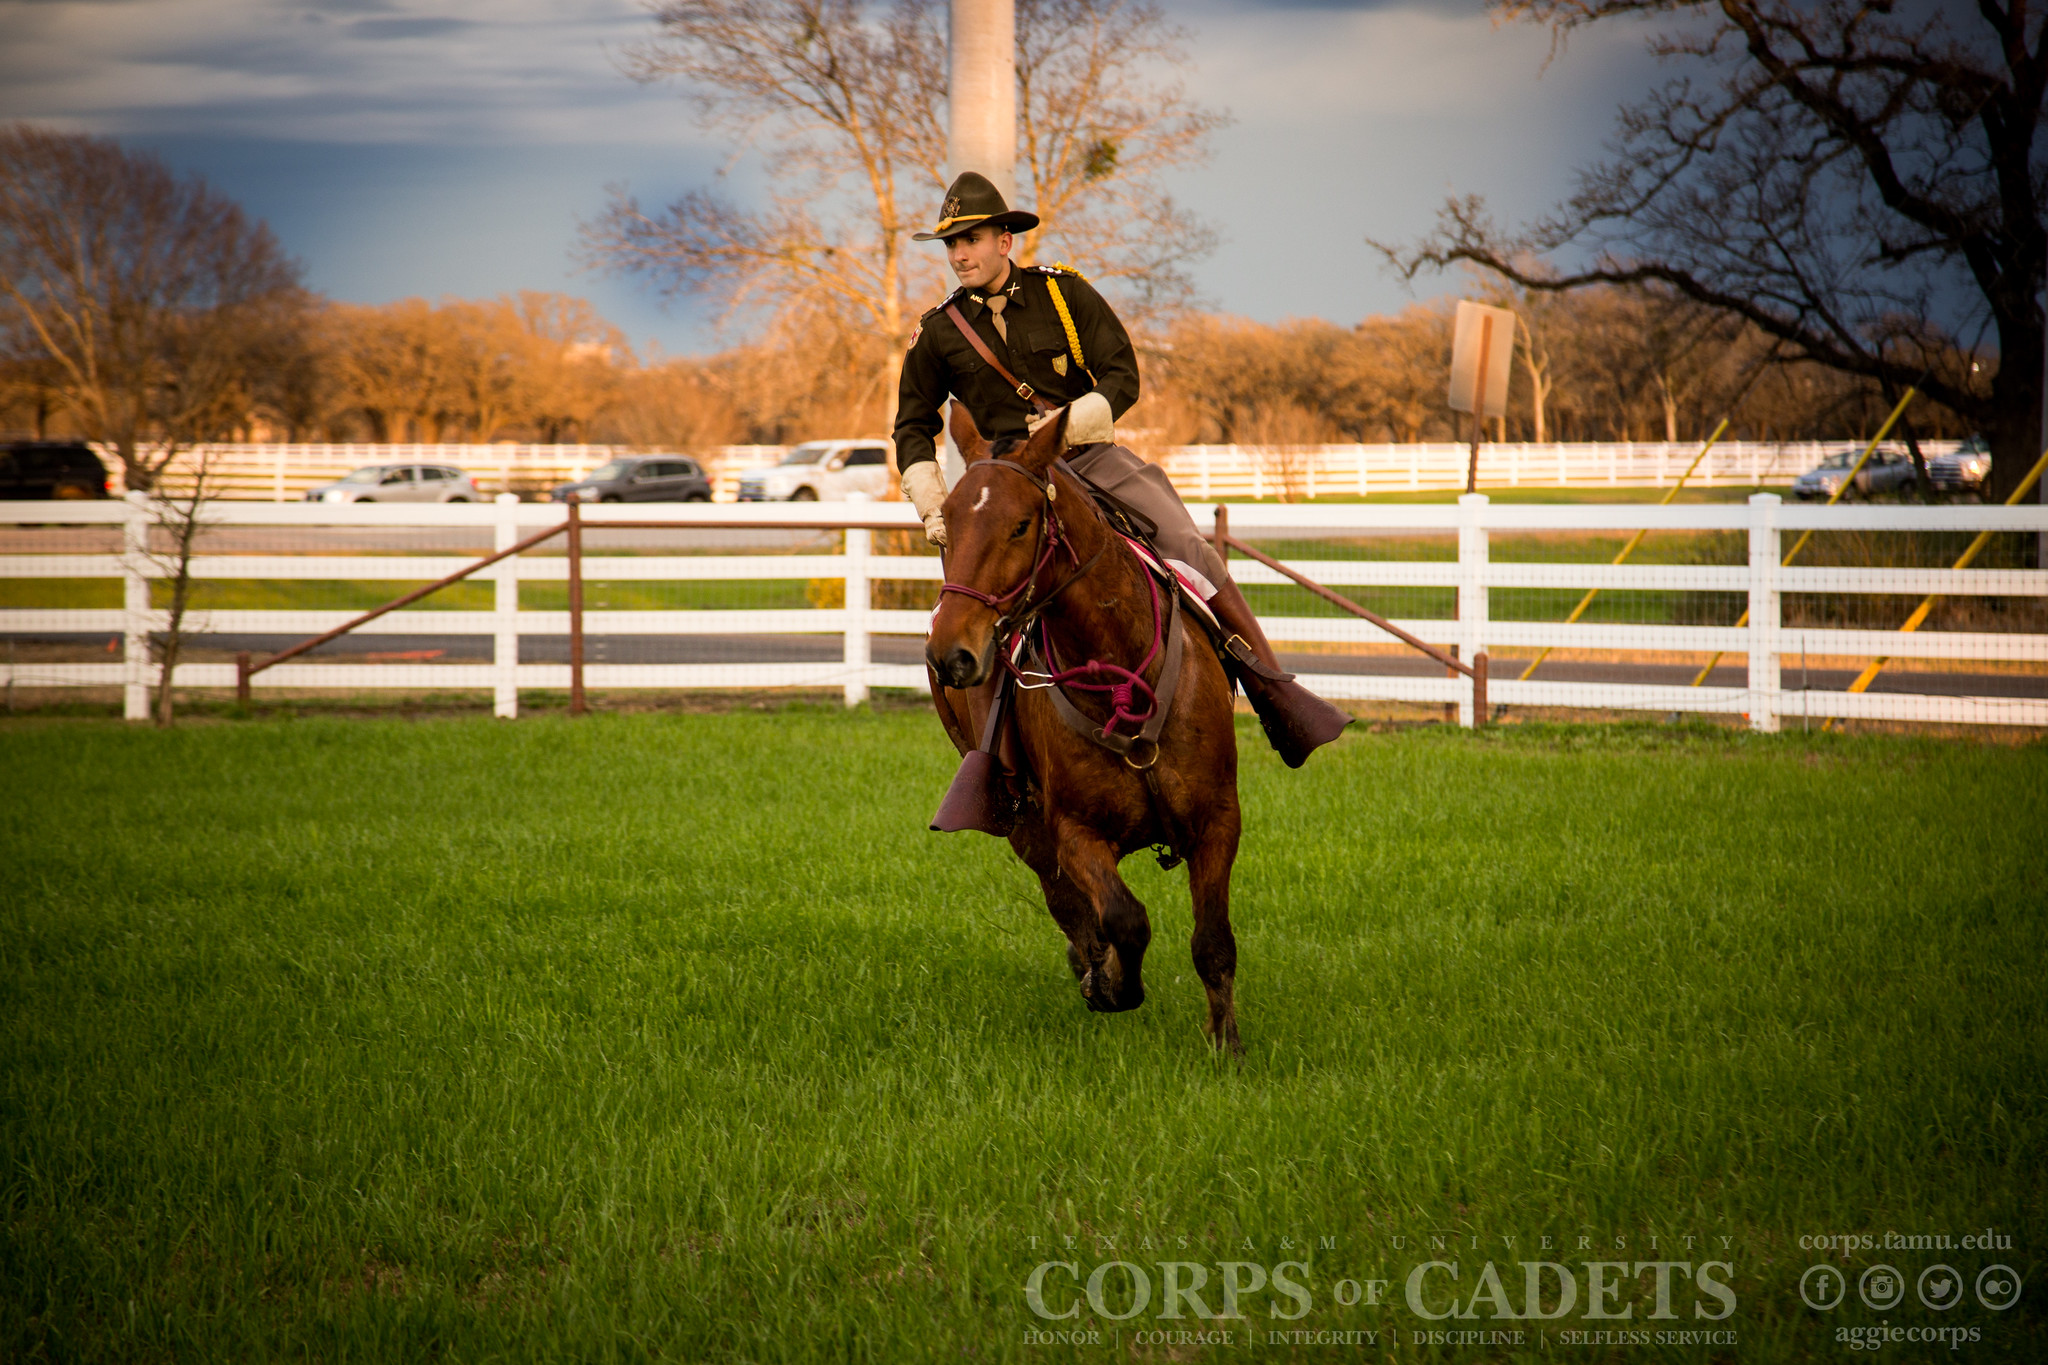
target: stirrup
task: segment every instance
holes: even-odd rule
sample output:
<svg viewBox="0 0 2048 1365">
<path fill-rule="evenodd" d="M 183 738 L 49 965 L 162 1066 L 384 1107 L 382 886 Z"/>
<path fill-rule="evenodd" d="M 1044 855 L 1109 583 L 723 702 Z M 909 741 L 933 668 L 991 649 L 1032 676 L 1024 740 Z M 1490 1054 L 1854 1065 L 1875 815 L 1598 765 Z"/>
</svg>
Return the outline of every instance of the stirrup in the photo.
<svg viewBox="0 0 2048 1365">
<path fill-rule="evenodd" d="M 1241 635 L 1233 633 L 1227 637 L 1223 644 L 1223 649 L 1240 668 L 1270 682 L 1292 681 L 1296 675 L 1278 670 L 1265 664 Z"/>
</svg>

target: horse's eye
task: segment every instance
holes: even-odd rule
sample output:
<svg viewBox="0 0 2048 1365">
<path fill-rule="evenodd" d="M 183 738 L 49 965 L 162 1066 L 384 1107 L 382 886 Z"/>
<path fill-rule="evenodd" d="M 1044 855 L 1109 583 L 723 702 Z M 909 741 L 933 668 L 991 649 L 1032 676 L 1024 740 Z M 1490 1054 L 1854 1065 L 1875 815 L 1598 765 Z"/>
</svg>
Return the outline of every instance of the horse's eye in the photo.
<svg viewBox="0 0 2048 1365">
<path fill-rule="evenodd" d="M 1026 517 L 1018 522 L 1010 534 L 1010 539 L 1016 539 L 1022 537 L 1030 525 L 1030 518 Z"/>
</svg>

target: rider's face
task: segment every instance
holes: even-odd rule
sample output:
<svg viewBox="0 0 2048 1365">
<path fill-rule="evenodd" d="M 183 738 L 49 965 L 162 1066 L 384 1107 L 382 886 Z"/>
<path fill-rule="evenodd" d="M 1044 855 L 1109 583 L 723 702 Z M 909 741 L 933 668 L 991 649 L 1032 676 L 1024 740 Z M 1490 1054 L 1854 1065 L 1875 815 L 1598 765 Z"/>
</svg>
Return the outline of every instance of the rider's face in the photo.
<svg viewBox="0 0 2048 1365">
<path fill-rule="evenodd" d="M 1012 235 L 1008 231 L 986 226 L 980 226 L 947 239 L 948 260 L 961 284 L 970 289 L 979 289 L 995 282 L 1004 272 L 1007 255 L 1012 245 Z"/>
</svg>

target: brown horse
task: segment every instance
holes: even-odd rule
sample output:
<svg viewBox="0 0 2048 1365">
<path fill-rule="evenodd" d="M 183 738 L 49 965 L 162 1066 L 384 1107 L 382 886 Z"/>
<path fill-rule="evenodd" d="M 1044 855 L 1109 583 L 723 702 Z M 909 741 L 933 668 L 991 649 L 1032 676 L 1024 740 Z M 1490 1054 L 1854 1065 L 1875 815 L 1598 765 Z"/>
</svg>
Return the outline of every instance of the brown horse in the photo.
<svg viewBox="0 0 2048 1365">
<path fill-rule="evenodd" d="M 1068 961 L 1091 1011 L 1131 1010 L 1144 1002 L 1143 959 L 1152 934 L 1146 910 L 1119 875 L 1119 860 L 1137 850 L 1160 845 L 1187 862 L 1193 902 L 1192 958 L 1208 997 L 1206 1030 L 1216 1047 L 1242 1052 L 1232 995 L 1237 952 L 1229 917 L 1230 876 L 1240 836 L 1233 685 L 1199 630 L 1183 620 L 1074 474 L 1057 464 L 1067 413 L 1060 411 L 1025 442 L 986 447 L 956 404 L 954 433 L 970 463 L 942 507 L 950 542 L 945 558 L 947 586 L 931 624 L 926 653 L 936 709 L 957 749 L 966 756 L 982 733 L 998 673 L 1020 632 L 1041 651 L 1040 668 L 1097 660 L 1136 672 L 1145 684 L 1104 699 L 1105 688 L 1066 692 L 1091 729 L 1105 725 L 1118 705 L 1142 719 L 1146 691 L 1170 671 L 1160 627 L 1185 632 L 1176 687 L 1152 703 L 1167 710 L 1154 749 L 1143 743 L 1121 756 L 1063 719 L 1040 671 L 1014 691 L 1015 748 L 1004 757 L 1015 815 L 1007 834 L 1016 855 L 1038 875 L 1050 913 L 1069 940 Z"/>
</svg>

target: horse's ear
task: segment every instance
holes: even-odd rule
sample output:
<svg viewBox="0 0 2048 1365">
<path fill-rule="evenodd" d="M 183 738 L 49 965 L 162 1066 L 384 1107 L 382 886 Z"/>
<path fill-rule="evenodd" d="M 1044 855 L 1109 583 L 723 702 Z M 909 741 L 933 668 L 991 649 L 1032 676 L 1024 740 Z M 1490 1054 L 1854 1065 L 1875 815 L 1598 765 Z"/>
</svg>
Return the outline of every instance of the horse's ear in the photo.
<svg viewBox="0 0 2048 1365">
<path fill-rule="evenodd" d="M 1064 436 L 1069 420 L 1070 408 L 1062 407 L 1056 411 L 1030 435 L 1024 446 L 1015 456 L 1016 461 L 1035 472 L 1043 474 L 1065 450 Z"/>
<path fill-rule="evenodd" d="M 949 427 L 954 444 L 961 454 L 964 463 L 972 463 L 986 457 L 988 453 L 988 443 L 979 431 L 971 415 L 957 399 L 950 403 Z"/>
</svg>

